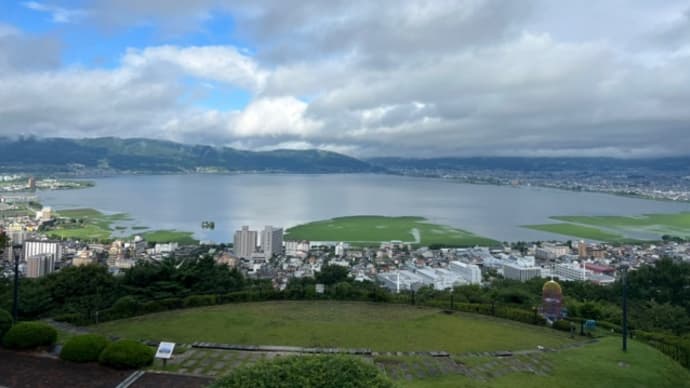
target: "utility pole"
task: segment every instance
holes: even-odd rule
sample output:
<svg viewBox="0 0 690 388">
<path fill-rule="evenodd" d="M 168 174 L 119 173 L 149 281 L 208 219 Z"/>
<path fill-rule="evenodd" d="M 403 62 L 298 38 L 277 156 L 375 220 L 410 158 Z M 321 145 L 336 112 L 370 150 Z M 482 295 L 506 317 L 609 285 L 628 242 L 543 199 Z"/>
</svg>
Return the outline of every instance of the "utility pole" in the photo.
<svg viewBox="0 0 690 388">
<path fill-rule="evenodd" d="M 623 292 L 622 299 L 622 320 L 623 318 L 622 327 L 622 350 L 627 353 L 627 338 L 628 334 L 627 321 L 627 266 L 623 266 L 622 269 Z"/>
</svg>

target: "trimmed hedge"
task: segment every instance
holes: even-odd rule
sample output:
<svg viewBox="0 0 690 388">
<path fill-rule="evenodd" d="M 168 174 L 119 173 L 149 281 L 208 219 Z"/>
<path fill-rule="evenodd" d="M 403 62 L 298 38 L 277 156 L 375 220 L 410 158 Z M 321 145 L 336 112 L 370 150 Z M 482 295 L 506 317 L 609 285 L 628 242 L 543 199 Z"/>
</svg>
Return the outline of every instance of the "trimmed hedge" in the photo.
<svg viewBox="0 0 690 388">
<path fill-rule="evenodd" d="M 344 356 L 293 356 L 291 357 L 283 357 L 269 361 L 261 361 L 251 366 L 238 368 L 230 375 L 215 382 L 211 387 L 215 388 L 266 387 L 276 388 L 301 387 L 339 387 L 362 388 L 394 388 L 393 383 L 388 379 L 373 365 L 356 358 Z"/>
<path fill-rule="evenodd" d="M 1 309 L 0 310 L 0 338 L 11 328 L 13 323 L 13 319 L 10 313 L 5 310 Z"/>
<path fill-rule="evenodd" d="M 15 349 L 31 349 L 43 346 L 51 346 L 56 342 L 58 333 L 52 326 L 43 323 L 35 322 L 23 322 L 15 325 L 3 336 L 3 345 L 8 348 Z"/>
<path fill-rule="evenodd" d="M 562 331 L 569 332 L 571 331 L 571 326 L 573 322 L 566 320 L 563 319 L 556 321 L 552 324 L 552 328 Z M 577 325 L 576 328 L 577 330 Z"/>
<path fill-rule="evenodd" d="M 105 348 L 100 355 L 99 362 L 104 365 L 119 369 L 137 369 L 151 364 L 155 355 L 155 351 L 151 348 L 141 343 L 130 340 L 119 340 L 112 343 Z"/>
<path fill-rule="evenodd" d="M 101 352 L 108 346 L 109 342 L 104 336 L 93 334 L 86 334 L 73 337 L 68 340 L 63 347 L 59 355 L 61 359 L 74 362 L 91 362 L 98 361 Z"/>
</svg>

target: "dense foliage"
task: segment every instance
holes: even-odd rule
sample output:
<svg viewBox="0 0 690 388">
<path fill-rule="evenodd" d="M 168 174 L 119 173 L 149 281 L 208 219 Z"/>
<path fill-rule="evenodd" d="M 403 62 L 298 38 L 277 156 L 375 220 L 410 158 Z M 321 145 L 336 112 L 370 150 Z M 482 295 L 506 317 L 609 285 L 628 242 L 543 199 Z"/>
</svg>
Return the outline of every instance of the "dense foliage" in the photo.
<svg viewBox="0 0 690 388">
<path fill-rule="evenodd" d="M 243 388 L 247 387 L 258 388 L 304 387 L 309 388 L 327 387 L 374 388 L 384 388 L 393 387 L 392 383 L 380 373 L 376 367 L 357 358 L 340 356 L 295 356 L 260 362 L 252 366 L 237 369 L 231 375 L 216 382 L 212 387 L 219 388 Z"/>
<path fill-rule="evenodd" d="M 82 363 L 83 362 L 94 362 L 99 360 L 99 357 L 103 350 L 108 346 L 109 342 L 106 338 L 100 335 L 92 334 L 86 334 L 73 337 L 66 342 L 62 348 L 59 356 L 63 360 Z"/>
<path fill-rule="evenodd" d="M 392 293 L 374 283 L 354 281 L 343 267 L 328 265 L 314 278 L 291 279 L 284 291 L 275 291 L 270 282 L 246 279 L 237 271 L 215 263 L 211 257 L 168 259 L 156 264 L 152 262 L 140 263 L 125 272 L 123 276 L 113 276 L 103 267 L 93 265 L 67 268 L 41 279 L 21 279 L 18 312 L 21 320 L 49 317 L 78 324 L 85 324 L 180 308 L 249 301 L 285 299 L 331 299 L 419 304 L 499 316 L 524 322 L 542 324 L 535 314 L 541 302 L 542 278 L 521 282 L 497 278 L 488 286 L 467 285 L 444 291 L 423 287 L 415 292 Z M 657 262 L 655 266 L 644 266 L 628 273 L 629 305 L 629 325 L 633 329 L 679 336 L 690 335 L 690 264 L 664 259 Z M 587 282 L 562 282 L 565 304 L 570 318 L 593 319 L 615 331 L 622 320 L 621 305 L 622 285 L 619 281 L 611 286 L 601 286 Z M 0 308 L 10 309 L 12 305 L 11 281 L 0 278 Z M 316 283 L 325 284 L 325 293 L 317 293 Z"/>
<path fill-rule="evenodd" d="M 151 348 L 141 343 L 130 340 L 118 340 L 108 345 L 101 353 L 99 358 L 99 362 L 104 365 L 119 369 L 137 369 L 151 364 L 155 355 L 155 351 Z"/>
<path fill-rule="evenodd" d="M 3 336 L 3 346 L 13 349 L 31 349 L 43 346 L 51 346 L 57 341 L 57 331 L 49 325 L 37 322 L 21 322 L 11 327 L 9 331 Z"/>
<path fill-rule="evenodd" d="M 0 309 L 0 338 L 11 328 L 13 323 L 13 319 L 10 313 L 2 309 Z"/>
</svg>

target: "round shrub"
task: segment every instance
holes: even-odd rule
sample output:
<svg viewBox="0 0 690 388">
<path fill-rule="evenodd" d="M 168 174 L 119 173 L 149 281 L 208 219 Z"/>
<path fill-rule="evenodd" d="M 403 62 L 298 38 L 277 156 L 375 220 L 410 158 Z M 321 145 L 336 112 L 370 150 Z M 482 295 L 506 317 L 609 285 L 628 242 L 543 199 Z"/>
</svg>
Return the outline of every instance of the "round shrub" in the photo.
<svg viewBox="0 0 690 388">
<path fill-rule="evenodd" d="M 7 310 L 0 309 L 0 338 L 11 328 L 13 321 L 13 319 L 9 312 L 5 311 Z"/>
<path fill-rule="evenodd" d="M 8 348 L 15 349 L 31 349 L 43 346 L 51 346 L 57 341 L 57 331 L 52 327 L 46 324 L 37 322 L 23 322 L 12 326 L 8 332 L 3 336 L 3 345 Z"/>
<path fill-rule="evenodd" d="M 294 356 L 259 362 L 251 366 L 238 368 L 230 375 L 218 381 L 211 386 L 215 388 L 239 388 L 250 387 L 254 388 L 271 387 L 281 388 L 294 387 L 316 387 L 385 388 L 390 388 L 394 387 L 391 381 L 381 374 L 375 366 L 356 358 L 344 356 Z"/>
<path fill-rule="evenodd" d="M 60 353 L 60 358 L 67 361 L 78 362 L 93 362 L 99 360 L 99 356 L 104 349 L 108 346 L 109 342 L 105 337 L 93 334 L 86 334 L 73 337 L 68 340 L 63 347 Z"/>
<path fill-rule="evenodd" d="M 130 340 L 119 340 L 112 343 L 105 348 L 100 355 L 99 360 L 101 364 L 119 369 L 136 369 L 152 364 L 155 351 L 151 348 L 138 342 Z"/>
</svg>

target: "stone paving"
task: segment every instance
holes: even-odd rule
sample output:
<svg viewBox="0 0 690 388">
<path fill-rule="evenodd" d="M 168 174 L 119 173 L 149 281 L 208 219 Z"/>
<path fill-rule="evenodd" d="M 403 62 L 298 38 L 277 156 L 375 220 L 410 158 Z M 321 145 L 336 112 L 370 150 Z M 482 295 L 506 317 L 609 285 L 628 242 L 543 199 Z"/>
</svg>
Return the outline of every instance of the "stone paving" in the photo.
<svg viewBox="0 0 690 388">
<path fill-rule="evenodd" d="M 562 351 L 583 346 L 590 342 L 583 342 L 565 345 L 559 348 L 538 350 L 534 349 L 510 352 L 470 352 L 458 354 L 449 354 L 441 352 L 372 352 L 372 356 L 358 356 L 365 360 L 372 362 L 393 380 L 408 380 L 425 379 L 454 374 L 461 374 L 480 381 L 485 381 L 514 373 L 529 373 L 539 376 L 546 376 L 552 372 L 553 366 L 549 359 L 549 353 Z M 176 354 L 164 367 L 158 359 L 152 369 L 185 374 L 217 378 L 231 373 L 234 369 L 277 357 L 298 356 L 304 354 L 291 352 L 249 351 L 220 349 L 198 348 L 180 344 L 176 350 Z"/>
</svg>

